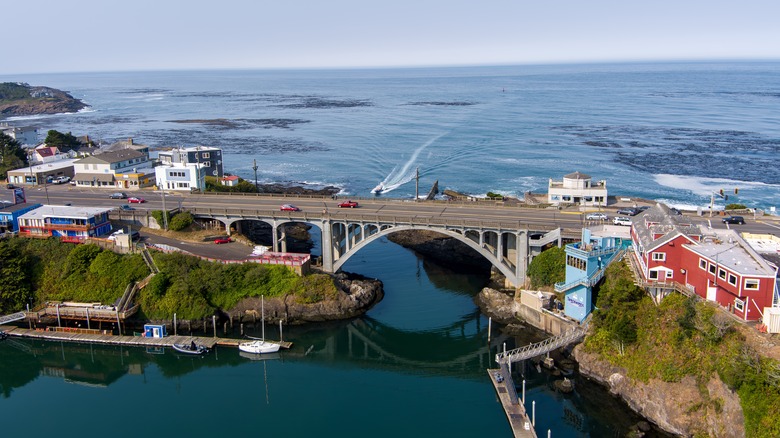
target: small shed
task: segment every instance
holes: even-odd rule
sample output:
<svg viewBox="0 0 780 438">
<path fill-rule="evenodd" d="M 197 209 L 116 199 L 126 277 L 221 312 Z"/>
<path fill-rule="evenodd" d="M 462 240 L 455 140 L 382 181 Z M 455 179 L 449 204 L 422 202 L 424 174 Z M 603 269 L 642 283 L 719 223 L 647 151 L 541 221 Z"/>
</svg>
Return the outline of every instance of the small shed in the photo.
<svg viewBox="0 0 780 438">
<path fill-rule="evenodd" d="M 167 333 L 166 326 L 162 324 L 144 324 L 144 337 L 161 338 L 166 337 Z"/>
<path fill-rule="evenodd" d="M 763 320 L 767 328 L 767 332 L 771 334 L 780 333 L 780 307 L 765 307 L 764 310 L 764 316 Z"/>
</svg>

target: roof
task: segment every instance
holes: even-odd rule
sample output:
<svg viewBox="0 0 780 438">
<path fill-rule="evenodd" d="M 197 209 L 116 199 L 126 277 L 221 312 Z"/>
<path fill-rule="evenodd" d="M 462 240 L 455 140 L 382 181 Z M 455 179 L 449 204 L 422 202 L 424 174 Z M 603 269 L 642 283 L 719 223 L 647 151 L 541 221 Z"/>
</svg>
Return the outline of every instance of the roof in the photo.
<svg viewBox="0 0 780 438">
<path fill-rule="evenodd" d="M 22 215 L 19 219 L 30 219 L 59 218 L 66 218 L 79 219 L 90 218 L 103 213 L 111 211 L 114 207 L 97 207 L 44 205 L 36 209 Z"/>
<path fill-rule="evenodd" d="M 563 177 L 566 179 L 573 179 L 582 180 L 591 179 L 593 178 L 589 175 L 578 172 L 580 171 L 575 171 L 575 172 L 568 174 Z"/>
<path fill-rule="evenodd" d="M 35 149 L 36 153 L 37 153 L 42 157 L 56 156 L 55 155 L 60 152 L 59 151 L 56 147 L 40 147 Z"/>
<path fill-rule="evenodd" d="M 226 176 L 222 178 L 221 179 L 225 181 L 234 181 L 239 179 L 239 177 L 234 175 L 229 175 L 231 176 Z"/>
<path fill-rule="evenodd" d="M 0 204 L 0 214 L 10 214 L 15 212 L 21 210 L 29 208 L 36 208 L 36 206 L 41 206 L 41 204 L 29 203 L 22 203 L 12 204 L 2 201 Z"/>
<path fill-rule="evenodd" d="M 120 150 L 99 153 L 79 160 L 75 163 L 80 164 L 108 164 L 126 161 L 132 159 L 146 157 L 146 154 L 132 149 L 124 149 Z"/>
<path fill-rule="evenodd" d="M 640 244 L 645 251 L 650 251 L 671 241 L 682 235 L 690 241 L 695 241 L 694 237 L 700 237 L 702 234 L 700 229 L 694 225 L 684 216 L 671 214 L 669 209 L 666 205 L 658 203 L 640 214 L 633 222 L 634 231 L 638 238 Z M 654 238 L 655 235 L 662 235 L 658 238 Z"/>
<path fill-rule="evenodd" d="M 702 242 L 698 244 L 684 245 L 689 250 L 706 258 L 731 271 L 744 276 L 769 276 L 774 277 L 777 269 L 771 265 L 762 257 L 743 239 L 733 230 L 719 230 L 713 229 L 711 234 Z"/>
<path fill-rule="evenodd" d="M 40 173 L 50 171 L 58 170 L 68 168 L 72 168 L 77 159 L 63 159 L 45 163 L 33 165 L 32 170 L 33 173 Z M 24 174 L 30 174 L 30 166 L 25 166 L 14 170 L 9 172 L 21 172 Z"/>
</svg>

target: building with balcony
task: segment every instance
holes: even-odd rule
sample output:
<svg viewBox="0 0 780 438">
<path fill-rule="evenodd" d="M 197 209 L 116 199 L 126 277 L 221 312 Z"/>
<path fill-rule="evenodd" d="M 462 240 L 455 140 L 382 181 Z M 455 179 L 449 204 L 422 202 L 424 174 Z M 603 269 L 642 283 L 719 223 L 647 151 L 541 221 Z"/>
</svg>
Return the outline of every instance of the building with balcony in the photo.
<svg viewBox="0 0 780 438">
<path fill-rule="evenodd" d="M 194 147 L 182 148 L 177 148 L 166 151 L 160 151 L 158 154 L 159 164 L 166 166 L 174 166 L 186 164 L 197 165 L 204 176 L 224 177 L 224 175 L 221 149 L 215 147 L 198 146 Z"/>
<path fill-rule="evenodd" d="M 17 222 L 18 218 L 24 214 L 41 206 L 41 204 L 37 204 L 19 203 L 15 204 L 3 203 L 0 206 L 0 234 L 9 232 L 12 233 L 18 231 L 18 227 Z"/>
<path fill-rule="evenodd" d="M 74 161 L 75 175 L 73 179 L 78 187 L 94 187 L 114 189 L 135 189 L 155 185 L 155 173 L 152 163 L 147 154 L 132 148 L 125 148 L 90 156 Z"/>
<path fill-rule="evenodd" d="M 608 193 L 605 179 L 594 183 L 591 176 L 577 171 L 573 173 L 565 175 L 562 181 L 557 181 L 549 180 L 548 189 L 548 202 L 553 205 L 568 204 L 573 204 L 587 206 L 606 206 L 608 199 Z"/>
<path fill-rule="evenodd" d="M 109 213 L 113 208 L 98 207 L 63 206 L 44 205 L 27 212 L 18 217 L 17 222 L 19 234 L 23 236 L 44 238 L 53 237 L 59 237 L 62 241 L 80 243 L 86 238 L 102 236 L 111 232 L 111 225 L 109 221 Z"/>
<path fill-rule="evenodd" d="M 205 190 L 205 172 L 201 165 L 197 163 L 177 163 L 169 165 L 160 165 L 154 168 L 155 174 L 156 186 L 164 188 L 165 190 L 180 191 Z"/>
</svg>

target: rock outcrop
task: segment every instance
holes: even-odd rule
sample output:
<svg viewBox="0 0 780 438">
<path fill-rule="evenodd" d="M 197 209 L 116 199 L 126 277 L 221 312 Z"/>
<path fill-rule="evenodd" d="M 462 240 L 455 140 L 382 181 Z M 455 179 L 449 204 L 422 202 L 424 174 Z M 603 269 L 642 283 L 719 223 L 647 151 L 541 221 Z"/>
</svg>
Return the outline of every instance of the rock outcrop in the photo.
<svg viewBox="0 0 780 438">
<path fill-rule="evenodd" d="M 519 322 L 516 313 L 514 300 L 512 296 L 494 289 L 488 288 L 483 288 L 474 298 L 475 303 L 480 309 L 482 313 L 490 317 L 497 322 L 504 324 L 515 324 Z"/>
<path fill-rule="evenodd" d="M 393 233 L 388 236 L 388 240 L 407 248 L 411 249 L 418 253 L 452 269 L 470 272 L 488 272 L 492 266 L 490 262 L 474 250 L 463 243 L 455 239 L 436 232 L 423 230 L 407 230 Z"/>
<path fill-rule="evenodd" d="M 46 114 L 73 113 L 89 106 L 64 91 L 42 86 L 32 86 L 21 83 L 1 83 L 0 88 L 0 112 L 3 116 L 22 116 Z"/>
<path fill-rule="evenodd" d="M 698 385 L 693 377 L 687 377 L 678 382 L 665 382 L 654 379 L 646 383 L 628 378 L 625 369 L 613 365 L 594 354 L 586 352 L 581 343 L 574 350 L 581 374 L 606 386 L 611 393 L 621 398 L 636 412 L 667 432 L 683 436 L 703 435 L 715 437 L 745 437 L 745 432 L 743 415 L 738 395 L 732 392 L 716 375 L 703 385 Z"/>
<path fill-rule="evenodd" d="M 266 321 L 272 323 L 282 320 L 285 324 L 296 325 L 312 322 L 319 322 L 346 319 L 362 315 L 382 299 L 383 295 L 382 283 L 378 280 L 365 278 L 359 275 L 339 273 L 336 278 L 341 290 L 336 298 L 310 304 L 300 303 L 293 294 L 283 298 L 266 298 L 264 305 Z M 244 321 L 248 318 L 259 320 L 261 315 L 261 298 L 246 298 L 228 311 L 228 315 L 241 317 Z"/>
</svg>

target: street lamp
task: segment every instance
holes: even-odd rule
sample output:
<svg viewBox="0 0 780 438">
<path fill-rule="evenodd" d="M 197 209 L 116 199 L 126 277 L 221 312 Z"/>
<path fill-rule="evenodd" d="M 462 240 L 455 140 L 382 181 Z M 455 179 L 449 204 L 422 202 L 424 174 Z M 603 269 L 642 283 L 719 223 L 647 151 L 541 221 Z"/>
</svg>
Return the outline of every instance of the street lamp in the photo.
<svg viewBox="0 0 780 438">
<path fill-rule="evenodd" d="M 253 165 L 252 169 L 254 170 L 254 175 L 256 189 L 259 193 L 258 181 L 257 174 L 258 165 L 257 167 L 256 159 L 253 159 Z"/>
</svg>

